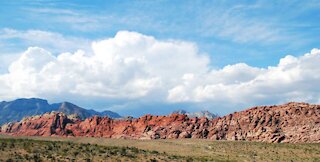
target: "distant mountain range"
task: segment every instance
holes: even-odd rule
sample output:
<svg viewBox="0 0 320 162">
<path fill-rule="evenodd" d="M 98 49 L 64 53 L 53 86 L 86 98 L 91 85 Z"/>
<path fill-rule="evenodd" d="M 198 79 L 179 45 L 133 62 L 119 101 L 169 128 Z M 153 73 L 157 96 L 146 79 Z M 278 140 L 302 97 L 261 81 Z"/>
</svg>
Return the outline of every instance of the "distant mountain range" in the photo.
<svg viewBox="0 0 320 162">
<path fill-rule="evenodd" d="M 209 119 L 210 120 L 215 118 L 219 116 L 216 114 L 214 114 L 208 111 L 192 112 L 193 113 L 189 112 L 188 112 L 184 110 L 177 110 L 172 113 L 174 114 L 182 114 L 186 115 L 191 118 L 198 117 L 198 118 L 205 117 Z"/>
<path fill-rule="evenodd" d="M 100 116 L 102 117 L 107 116 L 111 118 L 123 118 L 118 113 L 107 110 L 100 112 L 90 109 L 86 109 L 69 102 L 65 102 L 49 104 L 47 100 L 38 98 L 21 98 L 11 101 L 4 101 L 0 102 L 0 125 L 10 122 L 19 121 L 25 117 L 37 115 L 41 115 L 45 113 L 54 111 L 58 112 L 62 112 L 67 115 L 75 115 L 81 119 L 88 118 L 94 116 Z M 209 119 L 217 118 L 217 115 L 212 113 L 208 111 L 195 112 L 191 113 L 184 110 L 177 110 L 172 113 L 183 114 L 187 115 L 190 117 L 205 117 Z"/>
<path fill-rule="evenodd" d="M 31 99 L 21 98 L 23 99 L 19 99 L 12 101 L 7 102 L 7 101 L 0 102 L 0 125 L 9 122 L 15 121 L 19 121 L 25 117 L 29 116 L 38 115 L 53 111 L 62 112 L 67 115 L 75 114 L 76 115 L 81 119 L 83 119 L 94 116 L 107 116 L 113 118 L 120 118 L 122 117 L 118 114 L 114 112 L 110 111 L 106 111 L 100 112 L 90 109 L 91 110 L 83 108 L 69 102 L 66 102 L 49 104 L 47 100 L 36 98 L 29 98 Z"/>
</svg>

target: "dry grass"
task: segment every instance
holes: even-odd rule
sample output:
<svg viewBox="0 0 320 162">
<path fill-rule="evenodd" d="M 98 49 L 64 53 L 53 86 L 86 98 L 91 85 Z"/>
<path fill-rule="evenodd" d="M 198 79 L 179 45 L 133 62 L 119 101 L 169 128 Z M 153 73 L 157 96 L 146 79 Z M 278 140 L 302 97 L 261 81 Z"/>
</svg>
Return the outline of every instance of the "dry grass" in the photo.
<svg viewBox="0 0 320 162">
<path fill-rule="evenodd" d="M 19 137 L 3 136 L 2 134 L 1 139 L 7 138 L 40 140 L 41 141 L 63 141 L 67 143 L 85 144 L 89 143 L 93 146 L 102 147 L 123 148 L 129 149 L 136 148 L 145 151 L 148 155 L 139 155 L 134 159 L 126 158 L 125 161 L 130 161 L 139 160 L 149 161 L 152 159 L 156 159 L 159 161 L 185 161 L 189 160 L 196 161 L 312 161 L 320 161 L 320 144 L 273 144 L 254 142 L 215 141 L 199 139 L 190 139 L 168 140 L 138 140 L 116 139 L 98 138 L 80 137 L 72 138 L 50 137 Z M 122 156 L 116 156 L 112 159 L 122 159 L 124 160 Z"/>
<path fill-rule="evenodd" d="M 13 161 L 32 161 L 36 162 L 55 161 L 81 161 L 90 162 L 96 161 L 100 162 L 107 161 L 138 161 L 136 162 L 145 161 L 188 161 L 189 159 L 185 157 L 177 156 L 173 156 L 162 153 L 155 151 L 149 151 L 143 150 L 133 147 L 124 147 L 104 146 L 93 144 L 76 143 L 72 142 L 50 141 L 35 140 L 25 139 L 13 139 L 8 138 L 4 139 L 0 139 L 0 161 L 4 161 L 8 162 Z"/>
</svg>

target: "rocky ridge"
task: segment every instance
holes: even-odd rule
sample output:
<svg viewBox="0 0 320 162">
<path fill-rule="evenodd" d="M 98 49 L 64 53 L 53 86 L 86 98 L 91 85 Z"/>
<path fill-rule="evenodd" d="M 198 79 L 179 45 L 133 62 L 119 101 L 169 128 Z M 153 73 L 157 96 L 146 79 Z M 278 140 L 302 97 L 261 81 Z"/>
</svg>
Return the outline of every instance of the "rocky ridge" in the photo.
<svg viewBox="0 0 320 162">
<path fill-rule="evenodd" d="M 260 141 L 274 143 L 286 142 L 291 143 L 320 143 L 320 105 L 313 105 L 305 103 L 296 103 L 292 102 L 283 105 L 273 106 L 260 106 L 251 108 L 244 111 L 238 112 L 210 120 L 206 118 L 191 118 L 184 114 L 172 114 L 168 116 L 162 116 L 146 115 L 139 118 L 123 120 L 95 116 L 82 120 L 75 118 L 71 118 L 62 113 L 50 113 L 40 116 L 28 118 L 19 122 L 11 123 L 2 126 L 1 133 L 22 136 L 78 136 L 135 139 L 165 139 L 188 138 L 198 138 L 216 140 L 233 140 Z"/>
</svg>

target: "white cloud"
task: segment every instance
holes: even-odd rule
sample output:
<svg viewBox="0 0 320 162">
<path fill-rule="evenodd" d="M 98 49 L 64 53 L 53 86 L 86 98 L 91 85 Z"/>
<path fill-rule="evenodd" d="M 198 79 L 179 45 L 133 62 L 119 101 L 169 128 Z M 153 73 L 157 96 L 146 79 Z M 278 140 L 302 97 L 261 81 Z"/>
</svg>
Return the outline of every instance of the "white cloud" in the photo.
<svg viewBox="0 0 320 162">
<path fill-rule="evenodd" d="M 165 94 L 168 89 L 180 82 L 182 76 L 187 73 L 202 73 L 206 71 L 209 60 L 205 55 L 199 55 L 196 45 L 191 43 L 179 41 L 159 41 L 152 37 L 133 32 L 122 31 L 117 33 L 115 37 L 91 43 L 94 54 L 87 54 L 83 51 L 79 51 L 75 53 L 63 53 L 57 56 L 53 56 L 50 52 L 38 47 L 32 47 L 22 54 L 20 58 L 11 64 L 9 69 L 9 73 L 1 76 L 1 80 L 6 82 L 6 93 L 0 94 L 1 98 L 12 97 L 25 97 L 36 96 L 43 97 L 43 95 L 75 94 L 76 95 L 110 98 L 123 98 L 127 99 L 138 98 L 148 96 L 149 92 L 155 91 L 159 93 Z"/>
<path fill-rule="evenodd" d="M 0 30 L 0 42 L 7 45 L 10 40 L 19 40 L 16 43 L 20 41 L 25 45 L 32 46 L 36 46 L 45 47 L 50 50 L 54 52 L 57 52 L 74 51 L 78 49 L 89 50 L 90 41 L 82 38 L 74 37 L 68 36 L 70 37 L 63 36 L 62 34 L 53 32 L 38 30 L 17 30 L 8 28 L 4 28 Z"/>
<path fill-rule="evenodd" d="M 320 49 L 313 49 L 311 52 L 299 57 L 296 57 L 289 55 L 281 59 L 277 66 L 265 68 L 257 68 L 251 67 L 245 64 L 241 64 L 229 65 L 219 70 L 213 70 L 205 75 L 199 77 L 187 85 L 182 83 L 170 90 L 168 99 L 173 102 L 181 101 L 181 96 L 186 99 L 185 101 L 205 102 L 209 101 L 214 103 L 225 102 L 236 104 L 253 103 L 278 103 L 290 101 L 296 101 L 319 102 L 320 94 L 319 82 L 320 80 L 320 65 L 318 64 L 320 60 Z"/>
<path fill-rule="evenodd" d="M 25 50 L 25 48 L 32 46 L 44 47 L 51 52 L 55 54 L 63 52 L 71 51 L 75 51 L 79 49 L 87 51 L 88 53 L 92 53 L 91 51 L 90 44 L 91 42 L 89 40 L 77 37 L 65 36 L 59 33 L 52 32 L 39 30 L 17 30 L 8 28 L 0 29 L 0 63 L 1 61 L 0 70 L 0 74 L 6 72 L 9 65 L 16 59 L 21 55 L 21 50 Z"/>
<path fill-rule="evenodd" d="M 21 54 L 18 53 L 8 54 L 4 52 L 3 51 L 0 55 L 0 63 L 1 61 L 0 68 L 0 74 L 5 73 L 3 72 L 7 72 L 7 69 L 8 67 L 11 63 L 19 58 Z"/>
<path fill-rule="evenodd" d="M 122 31 L 117 33 L 115 37 L 99 41 L 93 42 L 92 47 L 93 54 L 80 50 L 74 53 L 63 53 L 57 56 L 39 47 L 31 47 L 10 65 L 8 73 L 0 75 L 0 99 L 10 99 L 20 97 L 32 97 L 69 96 L 96 97 L 106 100 L 120 99 L 125 100 L 155 100 L 159 102 L 192 102 L 199 103 L 206 102 L 218 104 L 225 103 L 233 105 L 242 104 L 277 103 L 293 100 L 298 101 L 319 102 L 320 94 L 320 64 L 320 50 L 314 49 L 309 53 L 299 57 L 287 56 L 281 59 L 278 65 L 265 68 L 256 68 L 243 63 L 225 66 L 221 69 L 209 69 L 210 59 L 204 54 L 200 54 L 195 44 L 189 42 L 169 40 L 158 40 L 153 37 L 134 32 Z"/>
</svg>

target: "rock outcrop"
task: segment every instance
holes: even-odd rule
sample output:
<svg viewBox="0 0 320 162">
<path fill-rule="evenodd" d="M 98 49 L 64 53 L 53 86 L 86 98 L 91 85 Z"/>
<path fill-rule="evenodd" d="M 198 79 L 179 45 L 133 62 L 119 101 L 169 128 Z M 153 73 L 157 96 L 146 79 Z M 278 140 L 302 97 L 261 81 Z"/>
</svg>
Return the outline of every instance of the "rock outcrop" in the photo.
<svg viewBox="0 0 320 162">
<path fill-rule="evenodd" d="M 198 138 L 216 140 L 234 140 L 259 141 L 277 143 L 283 142 L 294 143 L 300 143 L 304 142 L 311 143 L 320 143 L 320 105 L 312 105 L 305 103 L 292 103 L 276 106 L 261 106 L 238 112 L 210 120 L 206 118 L 190 118 L 186 115 L 182 114 L 172 114 L 168 116 L 160 116 L 146 115 L 142 117 L 133 119 L 113 119 L 106 117 L 100 117 L 96 116 L 83 120 L 73 119 L 61 113 L 48 113 L 42 116 L 28 118 L 16 123 L 12 123 L 2 126 L 1 132 L 7 134 L 29 136 L 82 136 L 95 137 L 118 138 L 141 139 L 165 139 L 188 138 Z"/>
</svg>

